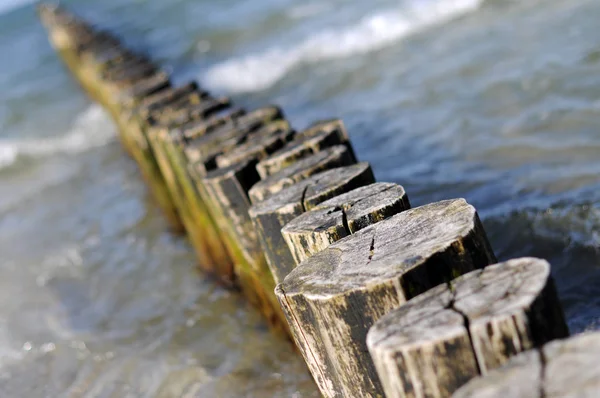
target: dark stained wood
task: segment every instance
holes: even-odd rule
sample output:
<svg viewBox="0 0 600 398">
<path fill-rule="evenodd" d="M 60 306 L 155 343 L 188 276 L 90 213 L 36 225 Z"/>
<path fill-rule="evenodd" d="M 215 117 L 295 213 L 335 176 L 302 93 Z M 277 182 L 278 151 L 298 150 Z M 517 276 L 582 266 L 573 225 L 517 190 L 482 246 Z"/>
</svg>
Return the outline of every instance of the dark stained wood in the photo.
<svg viewBox="0 0 600 398">
<path fill-rule="evenodd" d="M 503 366 L 471 381 L 453 394 L 452 398 L 594 398 L 599 396 L 600 388 L 600 367 L 597 362 L 600 357 L 600 332 L 588 332 L 567 339 L 557 340 L 549 343 L 540 348 L 522 353 L 513 358 Z"/>
<path fill-rule="evenodd" d="M 212 169 L 216 168 L 216 157 L 243 142 L 250 135 L 258 131 L 265 125 L 273 121 L 283 119 L 283 114 L 279 108 L 270 106 L 253 111 L 240 116 L 232 121 L 221 126 L 206 134 L 187 140 L 184 150 L 188 162 L 192 164 L 200 163 L 204 166 L 202 172 L 202 176 Z"/>
<path fill-rule="evenodd" d="M 294 131 L 290 129 L 288 121 L 277 120 L 267 124 L 249 136 L 244 143 L 218 156 L 218 158 L 236 159 L 235 163 L 209 171 L 196 184 L 204 187 L 207 196 L 206 201 L 207 207 L 215 219 L 233 262 L 237 281 L 245 294 L 253 304 L 259 308 L 272 327 L 281 329 L 287 324 L 273 293 L 275 285 L 248 213 L 250 205 L 248 190 L 260 179 L 256 170 L 256 162 L 283 145 L 293 137 Z M 191 172 L 198 179 L 205 169 L 200 172 Z M 189 166 L 193 168 L 206 167 L 197 163 Z M 228 156 L 232 152 L 236 152 L 232 156 Z"/>
<path fill-rule="evenodd" d="M 150 116 L 155 123 L 163 125 L 174 126 L 179 126 L 185 123 L 195 120 L 204 120 L 209 116 L 221 111 L 228 111 L 231 107 L 231 100 L 227 97 L 213 98 L 207 95 L 203 97 L 200 97 L 194 93 L 185 98 L 181 98 L 178 102 L 173 103 L 168 109 L 162 109 L 151 111 Z"/>
<path fill-rule="evenodd" d="M 532 258 L 522 258 L 494 265 L 468 273 L 417 297 L 380 319 L 372 328 L 367 337 L 367 344 L 388 397 L 448 397 L 461 386 L 474 377 L 502 365 L 511 357 L 523 351 L 540 346 L 550 340 L 567 336 L 568 331 L 550 272 L 550 266 L 546 261 Z"/>
<path fill-rule="evenodd" d="M 260 132 L 249 136 L 247 140 L 228 151 L 223 153 L 216 157 L 216 163 L 218 167 L 227 167 L 249 159 L 255 159 L 259 161 L 265 158 L 285 145 L 285 144 L 293 139 L 296 133 L 291 127 L 288 121 L 282 119 L 274 121 L 262 127 Z"/>
<path fill-rule="evenodd" d="M 340 119 L 333 119 L 316 122 L 310 127 L 298 133 L 295 139 L 282 148 L 263 160 L 257 165 L 257 170 L 262 180 L 270 176 L 293 164 L 298 160 L 311 155 L 323 149 L 336 145 L 346 145 L 349 155 L 355 163 L 356 158 L 343 123 Z"/>
<path fill-rule="evenodd" d="M 288 187 L 266 200 L 253 205 L 250 209 L 249 213 L 268 264 L 276 283 L 282 282 L 285 277 L 295 266 L 295 262 L 281 233 L 281 229 L 289 222 L 303 213 L 310 210 L 320 203 L 335 196 L 374 182 L 374 177 L 369 164 L 364 162 L 349 166 L 336 168 L 314 175 Z"/>
<path fill-rule="evenodd" d="M 495 258 L 474 208 L 461 198 L 436 203 L 408 210 L 359 231 L 335 243 L 301 263 L 276 287 L 276 293 L 289 322 L 295 339 L 323 395 L 327 397 L 383 397 L 383 390 L 366 346 L 367 332 L 379 318 L 421 293 L 461 275 L 495 262 Z"/>
<path fill-rule="evenodd" d="M 312 210 L 301 215 L 284 226 L 281 232 L 297 265 L 304 260 L 329 246 L 331 244 L 370 225 L 388 218 L 410 208 L 410 204 L 403 187 L 390 183 L 375 183 L 367 186 L 361 187 L 326 201 L 318 205 Z"/>
<path fill-rule="evenodd" d="M 257 203 L 265 200 L 283 189 L 311 176 L 322 171 L 335 167 L 349 165 L 355 163 L 354 159 L 351 155 L 346 146 L 340 145 L 336 145 L 304 158 L 255 184 L 249 191 L 249 196 L 252 203 Z"/>
</svg>

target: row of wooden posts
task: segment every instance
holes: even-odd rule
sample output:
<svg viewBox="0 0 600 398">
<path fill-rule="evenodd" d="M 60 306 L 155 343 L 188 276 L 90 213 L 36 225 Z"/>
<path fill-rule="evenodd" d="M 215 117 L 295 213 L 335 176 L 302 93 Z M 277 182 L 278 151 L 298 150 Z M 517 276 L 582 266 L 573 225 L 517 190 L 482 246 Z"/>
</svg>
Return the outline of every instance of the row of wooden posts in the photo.
<svg viewBox="0 0 600 398">
<path fill-rule="evenodd" d="M 40 16 L 49 33 L 51 42 L 86 90 L 109 111 L 116 122 L 124 148 L 130 153 L 174 229 L 186 232 L 203 269 L 223 283 L 240 289 L 273 327 L 292 336 L 322 394 L 328 397 L 445 397 L 507 397 L 550 396 L 548 390 L 587 391 L 591 378 L 579 378 L 580 384 L 566 390 L 556 383 L 567 374 L 599 374 L 572 360 L 569 369 L 561 370 L 566 353 L 600 354 L 600 338 L 595 334 L 546 344 L 569 334 L 547 261 L 526 257 L 492 265 L 497 262 L 475 208 L 462 199 L 447 200 L 411 209 L 405 190 L 397 184 L 376 182 L 370 164 L 358 161 L 343 123 L 337 119 L 319 121 L 304 131 L 295 131 L 276 105 L 249 111 L 235 106 L 229 98 L 213 96 L 195 83 L 173 86 L 168 75 L 145 56 L 129 50 L 112 34 L 92 26 L 60 7 L 40 6 Z"/>
</svg>

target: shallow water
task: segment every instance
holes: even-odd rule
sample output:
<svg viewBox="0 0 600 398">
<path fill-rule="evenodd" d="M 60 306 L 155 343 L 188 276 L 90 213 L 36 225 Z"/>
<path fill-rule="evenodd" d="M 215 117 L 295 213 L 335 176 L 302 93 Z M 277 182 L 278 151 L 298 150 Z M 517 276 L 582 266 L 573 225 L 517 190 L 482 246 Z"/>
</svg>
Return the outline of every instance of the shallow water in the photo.
<svg viewBox="0 0 600 398">
<path fill-rule="evenodd" d="M 379 0 L 363 3 L 334 0 L 296 2 L 291 0 L 161 1 L 80 0 L 64 2 L 101 25 L 121 33 L 131 46 L 146 51 L 172 70 L 178 81 L 195 78 L 212 91 L 232 95 L 239 104 L 253 108 L 273 102 L 282 105 L 293 125 L 300 129 L 318 118 L 343 117 L 360 158 L 371 162 L 379 180 L 402 183 L 414 205 L 461 196 L 477 207 L 499 259 L 530 255 L 549 259 L 572 332 L 599 328 L 600 322 L 600 121 L 600 3 L 591 0 L 499 1 L 455 0 Z M 0 215 L 0 396 L 59 396 L 181 396 L 222 397 L 315 396 L 315 390 L 299 358 L 283 340 L 271 336 L 257 314 L 236 295 L 220 289 L 193 271 L 194 257 L 185 240 L 168 234 L 166 223 L 148 195 L 136 169 L 115 140 L 114 129 L 104 112 L 88 101 L 54 55 L 30 5 L 5 0 L 0 2 Z"/>
</svg>

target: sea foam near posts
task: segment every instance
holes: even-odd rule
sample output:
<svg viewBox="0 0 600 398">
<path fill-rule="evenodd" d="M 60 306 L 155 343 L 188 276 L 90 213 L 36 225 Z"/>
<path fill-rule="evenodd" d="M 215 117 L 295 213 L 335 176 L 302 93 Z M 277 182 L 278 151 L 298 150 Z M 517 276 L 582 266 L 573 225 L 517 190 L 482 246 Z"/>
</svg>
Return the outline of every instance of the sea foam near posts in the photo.
<svg viewBox="0 0 600 398">
<path fill-rule="evenodd" d="M 295 45 L 289 46 L 277 45 L 262 52 L 232 59 L 216 65 L 209 69 L 201 79 L 206 86 L 231 92 L 247 92 L 263 90 L 270 87 L 282 78 L 297 65 L 313 63 L 324 60 L 340 58 L 367 53 L 389 45 L 411 34 L 431 26 L 436 25 L 477 9 L 484 0 L 413 0 L 405 3 L 400 8 L 390 9 L 365 16 L 355 24 L 341 29 L 326 29 L 306 38 Z"/>
<path fill-rule="evenodd" d="M 20 156 L 39 158 L 61 153 L 66 154 L 80 153 L 92 148 L 104 145 L 115 137 L 115 129 L 107 113 L 98 104 L 93 104 L 75 118 L 70 129 L 63 135 L 35 139 L 31 138 L 20 140 L 0 140 L 0 169 L 10 166 L 15 163 Z"/>
</svg>

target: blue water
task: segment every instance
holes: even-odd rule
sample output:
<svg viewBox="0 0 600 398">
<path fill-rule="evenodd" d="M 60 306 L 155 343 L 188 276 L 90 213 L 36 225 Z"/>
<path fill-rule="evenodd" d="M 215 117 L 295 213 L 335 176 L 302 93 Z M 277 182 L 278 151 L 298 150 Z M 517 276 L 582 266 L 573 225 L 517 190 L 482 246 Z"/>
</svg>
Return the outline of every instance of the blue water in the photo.
<svg viewBox="0 0 600 398">
<path fill-rule="evenodd" d="M 376 0 L 371 2 L 266 0 L 178 1 L 81 0 L 64 2 L 86 17 L 121 34 L 130 46 L 147 52 L 171 71 L 179 82 L 195 79 L 215 93 L 231 95 L 238 104 L 253 108 L 273 102 L 281 105 L 294 126 L 300 129 L 318 118 L 343 117 L 360 159 L 370 161 L 379 180 L 402 183 L 414 205 L 461 196 L 477 207 L 499 259 L 528 255 L 549 259 L 571 330 L 575 333 L 600 328 L 600 37 L 600 2 L 589 0 L 502 1 L 455 0 Z M 302 362 L 285 341 L 271 337 L 258 315 L 240 298 L 211 284 L 193 272 L 193 255 L 185 240 L 169 234 L 135 167 L 116 142 L 114 128 L 104 112 L 86 98 L 53 53 L 30 4 L 0 0 L 0 318 L 0 396 L 154 396 L 249 397 L 317 396 Z"/>
</svg>

